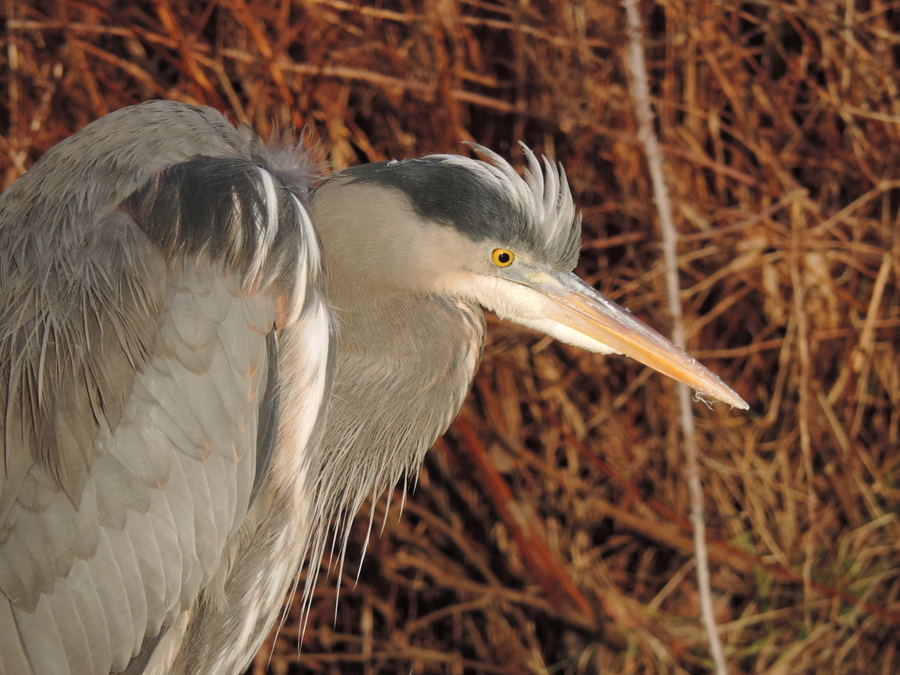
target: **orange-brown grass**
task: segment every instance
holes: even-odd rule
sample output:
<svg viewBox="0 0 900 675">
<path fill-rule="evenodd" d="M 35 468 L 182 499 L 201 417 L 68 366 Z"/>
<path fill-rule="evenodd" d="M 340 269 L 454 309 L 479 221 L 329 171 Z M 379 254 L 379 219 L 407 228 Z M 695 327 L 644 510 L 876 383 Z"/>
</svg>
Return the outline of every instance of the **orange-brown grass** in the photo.
<svg viewBox="0 0 900 675">
<path fill-rule="evenodd" d="M 690 350 L 723 376 L 751 405 L 748 414 L 696 404 L 716 609 L 731 673 L 900 673 L 900 433 L 900 222 L 900 2 L 666 1 L 641 5 L 651 88 L 678 228 L 682 298 Z M 399 496 L 374 506 L 374 535 L 361 568 L 320 580 L 300 649 L 300 607 L 289 606 L 287 622 L 259 654 L 252 673 L 704 673 L 710 665 L 698 604 L 674 384 L 628 360 L 591 355 L 491 319 L 484 361 L 461 417 L 432 452 L 401 513 Z M 584 214 L 584 249 L 578 273 L 649 323 L 668 332 L 660 235 L 623 60 L 627 41 L 623 11 L 617 2 L 258 0 L 104 2 L 100 0 L 4 0 L 0 159 L 5 186 L 57 141 L 109 110 L 161 96 L 217 106 L 269 136 L 276 128 L 303 127 L 324 167 L 435 152 L 468 152 L 461 142 L 474 139 L 520 162 L 518 139 L 562 161 Z M 356 522 L 351 547 L 359 555 L 368 525 L 366 513 Z"/>
</svg>

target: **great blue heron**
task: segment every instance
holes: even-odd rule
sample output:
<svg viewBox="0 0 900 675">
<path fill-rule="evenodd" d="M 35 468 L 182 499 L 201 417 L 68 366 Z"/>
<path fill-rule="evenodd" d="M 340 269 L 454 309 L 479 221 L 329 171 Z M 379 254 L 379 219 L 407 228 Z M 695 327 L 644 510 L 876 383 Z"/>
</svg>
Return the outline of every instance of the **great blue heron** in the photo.
<svg viewBox="0 0 900 675">
<path fill-rule="evenodd" d="M 235 129 L 214 109 L 157 101 L 113 112 L 54 147 L 0 198 L 0 350 L 3 465 L 0 499 L 0 672 L 13 674 L 239 673 L 260 646 L 305 555 L 322 556 L 329 523 L 416 470 L 426 450 L 453 420 L 469 388 L 480 356 L 484 329 L 481 308 L 592 351 L 624 353 L 707 394 L 743 409 L 744 401 L 702 365 L 571 274 L 579 249 L 580 225 L 562 170 L 528 152 L 525 181 L 499 156 L 476 146 L 484 162 L 450 154 L 361 166 L 338 173 L 309 194 L 313 176 L 296 150 L 268 150 L 248 128 Z"/>
</svg>

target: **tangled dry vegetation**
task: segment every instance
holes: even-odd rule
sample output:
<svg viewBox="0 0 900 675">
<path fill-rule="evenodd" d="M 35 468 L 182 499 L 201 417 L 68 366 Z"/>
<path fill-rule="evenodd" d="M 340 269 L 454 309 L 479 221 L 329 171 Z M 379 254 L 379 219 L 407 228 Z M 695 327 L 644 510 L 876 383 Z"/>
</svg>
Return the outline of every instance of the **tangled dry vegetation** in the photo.
<svg viewBox="0 0 900 675">
<path fill-rule="evenodd" d="M 677 212 L 682 293 L 690 349 L 750 402 L 749 414 L 696 405 L 717 617 L 732 673 L 900 673 L 900 460 L 897 405 L 900 401 L 900 77 L 900 4 L 896 0 L 697 2 L 642 2 L 646 50 L 669 186 Z M 468 152 L 461 142 L 474 139 L 519 161 L 518 139 L 562 161 L 584 213 L 584 250 L 578 273 L 656 328 L 669 330 L 659 232 L 623 60 L 627 39 L 623 9 L 615 1 L 485 0 L 144 0 L 134 3 L 96 0 L 5 0 L 0 155 L 5 186 L 57 141 L 112 109 L 158 96 L 211 104 L 268 135 L 289 125 L 305 128 L 324 167 L 441 151 Z M 594 356 L 490 319 L 484 362 L 461 418 L 432 452 L 401 513 L 399 495 L 374 507 L 374 535 L 361 568 L 320 580 L 302 644 L 297 605 L 255 661 L 252 673 L 704 673 L 711 667 L 698 604 L 674 384 L 630 361 Z M 368 525 L 366 513 L 355 525 L 352 548 L 360 554 Z"/>
</svg>

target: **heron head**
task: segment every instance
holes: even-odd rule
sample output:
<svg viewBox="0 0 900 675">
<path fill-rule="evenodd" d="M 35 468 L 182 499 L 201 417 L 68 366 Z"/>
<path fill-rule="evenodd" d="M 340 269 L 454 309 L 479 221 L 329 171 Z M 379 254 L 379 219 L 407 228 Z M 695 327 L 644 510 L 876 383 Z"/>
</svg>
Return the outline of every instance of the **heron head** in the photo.
<svg viewBox="0 0 900 675">
<path fill-rule="evenodd" d="M 523 325 L 593 352 L 625 354 L 701 392 L 742 409 L 748 405 L 709 370 L 651 328 L 573 274 L 580 246 L 581 218 L 577 215 L 564 171 L 545 156 L 542 163 L 525 145 L 526 166 L 524 179 L 507 161 L 484 147 L 472 145 L 483 160 L 454 155 L 434 155 L 419 159 L 363 165 L 343 171 L 318 190 L 338 199 L 313 197 L 313 208 L 330 267 L 338 276 L 333 293 L 361 299 L 373 289 L 450 295 L 487 308 L 502 318 Z"/>
</svg>

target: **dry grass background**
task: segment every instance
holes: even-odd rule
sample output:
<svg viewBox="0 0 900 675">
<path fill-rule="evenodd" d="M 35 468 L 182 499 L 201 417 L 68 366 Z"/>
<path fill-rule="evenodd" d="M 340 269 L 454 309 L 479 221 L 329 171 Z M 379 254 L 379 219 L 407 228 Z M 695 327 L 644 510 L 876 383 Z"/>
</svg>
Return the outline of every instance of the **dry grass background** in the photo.
<svg viewBox="0 0 900 675">
<path fill-rule="evenodd" d="M 897 406 L 900 401 L 900 77 L 900 2 L 663 1 L 641 3 L 654 103 L 680 234 L 680 269 L 690 349 L 746 398 L 750 413 L 696 405 L 717 614 L 732 673 L 900 673 L 900 461 Z M 517 139 L 562 160 L 586 219 L 580 274 L 658 329 L 668 331 L 659 231 L 623 61 L 627 41 L 624 13 L 616 2 L 551 2 L 547 0 L 142 0 L 138 2 L 4 0 L 0 162 L 4 187 L 61 138 L 113 109 L 157 96 L 208 103 L 270 135 L 276 125 L 306 128 L 325 167 L 440 151 L 467 152 L 461 141 L 477 140 L 519 161 Z M 259 655 L 252 673 L 703 673 L 710 665 L 697 602 L 674 385 L 631 361 L 594 356 L 491 319 L 483 364 L 461 418 L 432 452 L 402 514 L 396 497 L 386 518 L 383 500 L 375 509 L 375 535 L 360 571 L 345 571 L 335 616 L 336 579 L 320 580 L 301 651 L 297 607 Z M 368 522 L 357 523 L 351 547 L 360 551 Z"/>
</svg>

